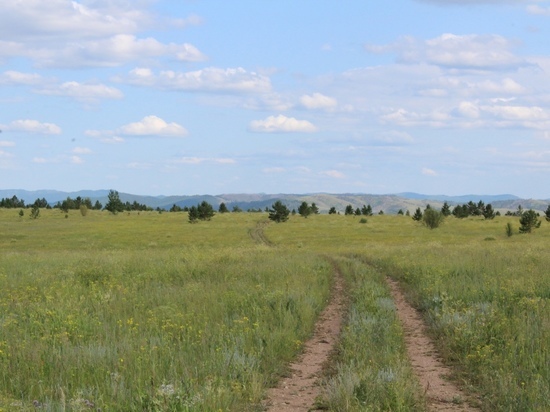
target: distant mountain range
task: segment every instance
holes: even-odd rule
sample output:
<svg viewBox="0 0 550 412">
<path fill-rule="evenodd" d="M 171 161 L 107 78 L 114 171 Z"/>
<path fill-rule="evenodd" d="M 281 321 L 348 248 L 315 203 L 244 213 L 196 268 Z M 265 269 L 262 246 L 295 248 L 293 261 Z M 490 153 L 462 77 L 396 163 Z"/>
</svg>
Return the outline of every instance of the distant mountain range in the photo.
<svg viewBox="0 0 550 412">
<path fill-rule="evenodd" d="M 302 194 L 240 194 L 149 196 L 137 195 L 119 192 L 120 199 L 125 202 L 144 204 L 153 208 L 169 209 L 174 205 L 181 207 L 188 207 L 206 201 L 217 208 L 223 201 L 230 211 L 234 207 L 238 207 L 244 211 L 270 208 L 275 201 L 280 200 L 291 209 L 297 209 L 302 202 L 315 203 L 321 212 L 327 212 L 331 207 L 335 207 L 338 211 L 343 211 L 347 205 L 351 205 L 355 208 L 370 204 L 374 212 L 397 213 L 400 209 L 413 212 L 417 207 L 424 208 L 427 204 L 439 208 L 447 201 L 450 205 L 463 204 L 472 201 L 477 203 L 481 200 L 486 204 L 491 203 L 496 210 L 516 210 L 520 205 L 525 209 L 546 210 L 550 200 L 522 199 L 512 194 L 490 195 L 464 195 L 460 196 L 430 195 L 408 192 L 384 195 L 362 194 L 332 194 L 324 193 Z M 32 204 L 37 199 L 45 198 L 49 204 L 53 205 L 69 197 L 73 199 L 78 197 L 91 199 L 93 204 L 98 201 L 105 205 L 108 200 L 109 190 L 85 190 L 74 192 L 67 192 L 51 190 L 44 190 L 30 191 L 14 189 L 10 190 L 0 190 L 0 198 L 10 198 L 16 196 L 27 204 Z"/>
</svg>

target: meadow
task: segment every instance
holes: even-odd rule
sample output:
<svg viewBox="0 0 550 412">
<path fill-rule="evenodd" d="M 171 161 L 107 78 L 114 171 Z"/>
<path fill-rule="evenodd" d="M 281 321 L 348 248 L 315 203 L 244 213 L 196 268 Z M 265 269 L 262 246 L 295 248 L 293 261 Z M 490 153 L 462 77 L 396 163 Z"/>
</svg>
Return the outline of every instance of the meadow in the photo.
<svg viewBox="0 0 550 412">
<path fill-rule="evenodd" d="M 21 218 L 13 208 L 0 211 L 0 411 L 32 411 L 38 406 L 47 411 L 233 411 L 260 410 L 265 391 L 286 372 L 285 365 L 300 352 L 303 342 L 311 335 L 316 318 L 327 302 L 336 270 L 345 278 L 348 304 L 344 329 L 331 367 L 327 369 L 319 405 L 333 411 L 424 411 L 424 402 L 405 353 L 403 335 L 385 279 L 387 275 L 399 280 L 413 304 L 422 311 L 441 353 L 456 372 L 456 379 L 476 393 L 484 411 L 550 411 L 550 330 L 549 223 L 545 222 L 531 234 L 506 236 L 505 227 L 509 221 L 518 228 L 517 218 L 499 217 L 493 220 L 448 218 L 440 228 L 431 231 L 405 216 L 372 216 L 363 224 L 358 217 L 337 215 L 293 216 L 284 224 L 269 223 L 266 213 L 218 213 L 211 221 L 189 224 L 186 213 L 131 212 L 116 215 L 92 210 L 84 217 L 77 210 L 66 216 L 58 210 L 42 210 L 38 219 Z"/>
</svg>

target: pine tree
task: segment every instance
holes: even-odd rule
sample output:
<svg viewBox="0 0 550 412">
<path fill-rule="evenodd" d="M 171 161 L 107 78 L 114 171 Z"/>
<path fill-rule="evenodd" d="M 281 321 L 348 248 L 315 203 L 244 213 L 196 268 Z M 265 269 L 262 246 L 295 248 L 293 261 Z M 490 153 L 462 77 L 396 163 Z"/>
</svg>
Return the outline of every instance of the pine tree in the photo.
<svg viewBox="0 0 550 412">
<path fill-rule="evenodd" d="M 224 213 L 228 213 L 229 211 L 225 203 L 223 202 L 221 203 L 220 203 L 218 211 L 223 214 Z"/>
<path fill-rule="evenodd" d="M 546 220 L 550 222 L 550 205 L 549 205 L 546 210 L 545 213 Z"/>
<path fill-rule="evenodd" d="M 451 215 L 451 212 L 449 204 L 446 202 L 445 201 L 442 207 L 441 212 L 446 217 Z"/>
<path fill-rule="evenodd" d="M 287 221 L 289 216 L 290 212 L 286 205 L 284 205 L 281 201 L 277 201 L 272 205 L 272 209 L 270 209 L 269 214 L 269 219 L 279 223 Z"/>
<path fill-rule="evenodd" d="M 496 214 L 491 204 L 487 204 L 484 208 L 483 213 L 484 218 L 487 219 L 493 219 L 496 215 Z"/>
<path fill-rule="evenodd" d="M 538 218 L 538 214 L 534 210 L 530 209 L 530 210 L 523 212 L 520 218 L 520 227 L 519 229 L 520 233 L 531 233 L 534 228 L 539 228 L 542 222 Z"/>
<path fill-rule="evenodd" d="M 308 204 L 307 202 L 303 201 L 298 208 L 298 212 L 302 217 L 306 218 L 312 213 L 312 209 L 311 208 Z"/>
<path fill-rule="evenodd" d="M 417 221 L 421 221 L 423 216 L 423 214 L 420 207 L 418 207 L 412 217 L 413 220 Z"/>
</svg>

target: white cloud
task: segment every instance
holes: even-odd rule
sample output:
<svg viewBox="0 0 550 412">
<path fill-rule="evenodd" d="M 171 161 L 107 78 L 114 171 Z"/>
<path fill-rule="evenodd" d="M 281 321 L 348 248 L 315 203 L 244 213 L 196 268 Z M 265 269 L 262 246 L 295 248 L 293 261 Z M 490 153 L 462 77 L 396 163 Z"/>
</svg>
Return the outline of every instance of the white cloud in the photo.
<svg viewBox="0 0 550 412">
<path fill-rule="evenodd" d="M 174 161 L 174 163 L 185 164 L 191 164 L 195 165 L 207 162 L 211 163 L 224 164 L 234 164 L 237 162 L 233 159 L 229 158 L 210 158 L 190 157 L 183 157 Z"/>
<path fill-rule="evenodd" d="M 206 58 L 197 48 L 188 43 L 180 44 L 171 43 L 167 44 L 162 43 L 153 38 L 140 39 L 133 35 L 119 34 L 106 39 L 53 45 L 49 47 L 34 48 L 33 46 L 17 48 L 11 53 L 7 50 L 0 51 L 0 56 L 9 57 L 13 55 L 25 56 L 35 62 L 38 67 L 61 67 L 70 68 L 93 67 L 116 67 L 134 61 L 148 61 L 155 58 L 166 57 L 181 61 L 190 62 L 202 61 Z"/>
<path fill-rule="evenodd" d="M 83 147 L 77 147 L 72 150 L 73 153 L 78 155 L 91 154 L 93 153 L 91 149 Z"/>
<path fill-rule="evenodd" d="M 79 101 L 88 102 L 94 102 L 100 99 L 120 99 L 123 97 L 123 93 L 118 89 L 101 84 L 85 84 L 74 81 L 70 81 L 61 84 L 37 90 L 38 93 L 48 95 L 63 96 L 73 98 Z"/>
<path fill-rule="evenodd" d="M 262 172 L 266 174 L 271 174 L 282 173 L 286 172 L 286 169 L 282 167 L 269 167 L 271 168 L 266 168 L 262 169 Z"/>
<path fill-rule="evenodd" d="M 39 134 L 56 135 L 61 133 L 61 128 L 53 123 L 44 123 L 34 120 L 25 119 L 23 120 L 16 120 L 7 125 L 0 125 L 0 128 L 6 131 L 30 133 Z"/>
<path fill-rule="evenodd" d="M 366 45 L 365 50 L 374 53 L 382 53 L 393 52 L 397 53 L 399 61 L 405 63 L 425 63 L 448 68 L 471 69 L 500 69 L 524 65 L 525 61 L 512 53 L 515 43 L 499 35 L 480 35 L 476 34 L 464 35 L 458 35 L 447 33 L 432 39 L 421 41 L 410 36 L 401 37 L 396 43 L 384 46 Z"/>
<path fill-rule="evenodd" d="M 170 90 L 213 92 L 232 92 L 265 93 L 271 91 L 271 83 L 269 77 L 253 72 L 249 72 L 242 68 L 229 68 L 225 69 L 210 67 L 201 70 L 189 72 L 162 71 L 157 75 L 154 74 L 152 70 L 145 68 L 137 68 L 131 71 L 129 75 L 126 79 L 118 79 L 135 85 L 146 86 L 152 86 Z"/>
<path fill-rule="evenodd" d="M 0 158 L 9 158 L 14 157 L 13 154 L 10 153 L 2 150 L 0 150 Z"/>
<path fill-rule="evenodd" d="M 311 95 L 303 95 L 300 99 L 301 104 L 308 109 L 332 109 L 336 107 L 337 103 L 336 99 L 326 96 L 320 93 L 315 93 Z"/>
<path fill-rule="evenodd" d="M 438 175 L 437 172 L 431 169 L 427 168 L 423 168 L 421 172 L 423 175 L 430 176 L 436 176 Z"/>
<path fill-rule="evenodd" d="M 103 1 L 86 2 L 86 4 L 68 0 L 25 0 L 23 5 L 21 1 L 2 1 L 2 12 L 0 16 L 0 38 L 18 41 L 37 41 L 44 42 L 49 40 L 94 38 L 111 35 L 123 32 L 132 33 L 151 22 L 147 14 L 137 8 L 129 2 L 111 1 L 107 2 Z"/>
<path fill-rule="evenodd" d="M 70 157 L 70 162 L 74 164 L 80 164 L 84 163 L 84 160 L 79 156 L 78 156 L 75 155 Z"/>
<path fill-rule="evenodd" d="M 41 75 L 34 73 L 24 73 L 16 71 L 5 71 L 0 77 L 0 84 L 9 84 L 18 85 L 16 84 L 25 85 L 35 85 L 41 83 L 43 79 Z"/>
<path fill-rule="evenodd" d="M 14 147 L 16 146 L 15 142 L 9 141 L 0 141 L 0 147 Z"/>
<path fill-rule="evenodd" d="M 85 135 L 96 138 L 106 143 L 120 143 L 125 142 L 123 136 L 139 136 L 148 137 L 152 136 L 163 137 L 185 137 L 189 132 L 182 126 L 174 122 L 168 123 L 158 116 L 152 115 L 145 117 L 137 122 L 127 124 L 122 126 L 115 130 L 86 130 Z"/>
<path fill-rule="evenodd" d="M 318 129 L 313 124 L 305 120 L 298 120 L 291 117 L 287 117 L 283 115 L 271 116 L 263 120 L 258 120 L 250 122 L 248 130 L 253 132 L 274 133 L 306 132 L 307 133 L 314 132 Z"/>
<path fill-rule="evenodd" d="M 537 15 L 550 16 L 550 7 L 544 7 L 537 5 L 530 5 L 527 7 L 527 11 L 531 14 Z"/>
<path fill-rule="evenodd" d="M 156 116 L 152 115 L 144 117 L 141 121 L 125 125 L 117 129 L 117 133 L 128 136 L 155 136 L 178 137 L 182 137 L 188 134 L 187 130 L 182 126 L 176 123 L 168 123 Z"/>
<path fill-rule="evenodd" d="M 321 172 L 321 175 L 337 179 L 342 179 L 346 177 L 345 174 L 339 171 L 335 170 L 329 170 Z"/>
</svg>

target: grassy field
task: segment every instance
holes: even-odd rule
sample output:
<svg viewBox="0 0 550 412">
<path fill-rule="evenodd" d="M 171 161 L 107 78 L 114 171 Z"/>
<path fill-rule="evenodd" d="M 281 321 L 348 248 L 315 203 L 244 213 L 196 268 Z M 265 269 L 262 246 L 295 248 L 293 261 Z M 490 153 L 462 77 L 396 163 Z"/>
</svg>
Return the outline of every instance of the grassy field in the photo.
<svg viewBox="0 0 550 412">
<path fill-rule="evenodd" d="M 422 311 L 447 362 L 455 366 L 457 378 L 478 393 L 485 411 L 550 411 L 550 329 L 549 222 L 529 235 L 506 236 L 505 225 L 511 221 L 517 233 L 518 219 L 501 217 L 494 220 L 448 218 L 440 229 L 428 230 L 404 216 L 372 216 L 364 223 L 354 216 L 320 215 L 305 219 L 295 215 L 284 224 L 267 224 L 266 213 L 217 214 L 211 221 L 189 224 L 185 213 L 134 212 L 115 215 L 89 210 L 87 217 L 72 211 L 67 218 L 57 210 L 43 210 L 37 220 L 18 217 L 18 210 L 0 210 L 0 411 L 46 410 L 85 411 L 99 408 L 103 411 L 232 411 L 257 410 L 266 390 L 285 370 L 285 363 L 300 351 L 328 297 L 336 266 L 347 282 L 349 305 L 345 327 L 332 370 L 327 375 L 320 404 L 334 411 L 423 411 L 425 405 L 405 355 L 401 331 L 384 277 L 391 276 L 401 281 L 411 300 Z"/>
</svg>

